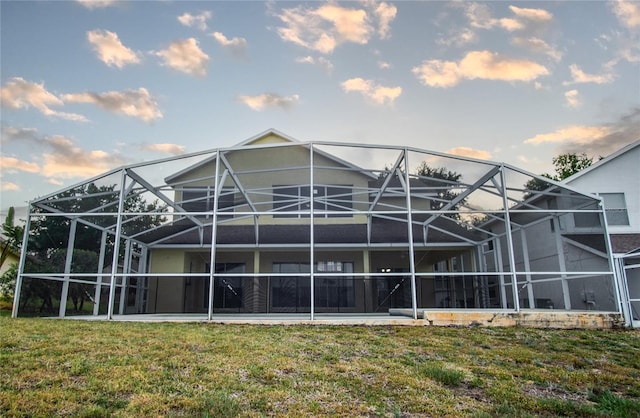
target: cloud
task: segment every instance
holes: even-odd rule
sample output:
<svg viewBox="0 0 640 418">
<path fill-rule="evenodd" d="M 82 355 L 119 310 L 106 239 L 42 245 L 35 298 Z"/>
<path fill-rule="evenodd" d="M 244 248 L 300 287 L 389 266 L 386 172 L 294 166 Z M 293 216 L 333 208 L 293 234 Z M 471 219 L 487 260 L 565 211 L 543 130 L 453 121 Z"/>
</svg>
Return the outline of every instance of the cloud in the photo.
<svg viewBox="0 0 640 418">
<path fill-rule="evenodd" d="M 373 80 L 366 80 L 358 77 L 346 80 L 341 85 L 345 92 L 358 92 L 367 98 L 371 99 L 376 103 L 382 105 L 387 104 L 391 104 L 402 94 L 402 87 L 387 87 L 375 84 Z"/>
<path fill-rule="evenodd" d="M 18 140 L 28 140 L 35 141 L 39 140 L 36 128 L 17 128 L 10 126 L 3 126 L 1 132 L 0 142 L 5 143 Z"/>
<path fill-rule="evenodd" d="M 298 63 L 310 64 L 315 65 L 321 68 L 325 73 L 330 74 L 333 70 L 333 65 L 330 60 L 324 57 L 319 57 L 315 58 L 311 56 L 307 56 L 303 57 L 299 57 L 294 60 Z"/>
<path fill-rule="evenodd" d="M 10 182 L 2 181 L 0 187 L 0 191 L 18 191 L 21 189 L 20 188 L 17 184 Z"/>
<path fill-rule="evenodd" d="M 32 173 L 36 173 L 41 169 L 37 164 L 17 159 L 13 157 L 0 156 L 0 170 L 10 172 L 20 171 L 25 172 Z"/>
<path fill-rule="evenodd" d="M 99 150 L 86 151 L 77 146 L 71 139 L 61 136 L 55 136 L 44 139 L 51 148 L 53 152 L 42 154 L 43 163 L 42 165 L 41 174 L 48 178 L 59 179 L 82 178 L 91 177 L 125 163 L 122 157 Z"/>
<path fill-rule="evenodd" d="M 229 39 L 219 32 L 215 32 L 210 35 L 223 47 L 228 50 L 233 54 L 237 56 L 244 56 L 247 47 L 247 43 L 246 39 L 236 37 Z"/>
<path fill-rule="evenodd" d="M 188 38 L 188 39 L 172 42 L 167 49 L 155 52 L 153 54 L 162 58 L 162 65 L 167 66 L 173 69 L 190 75 L 203 76 L 207 75 L 207 69 L 209 58 L 200 48 L 195 38 Z"/>
<path fill-rule="evenodd" d="M 576 125 L 564 127 L 552 132 L 537 135 L 524 141 L 528 144 L 536 145 L 544 143 L 553 143 L 558 145 L 557 153 L 585 153 L 591 156 L 606 156 L 631 143 L 638 140 L 638 132 L 640 132 L 640 108 L 632 108 L 628 114 L 623 115 L 613 122 L 605 124 L 592 126 Z"/>
<path fill-rule="evenodd" d="M 378 18 L 379 23 L 378 26 L 378 34 L 381 39 L 385 39 L 389 37 L 390 26 L 391 22 L 395 19 L 397 12 L 397 8 L 394 6 L 384 2 L 380 2 L 375 9 L 374 13 Z"/>
<path fill-rule="evenodd" d="M 345 43 L 367 44 L 375 32 L 382 39 L 388 38 L 390 34 L 390 25 L 396 15 L 397 10 L 394 6 L 384 2 L 379 3 L 370 1 L 362 3 L 365 8 L 345 8 L 333 3 L 326 3 L 316 8 L 310 8 L 303 6 L 298 6 L 294 8 L 284 9 L 276 15 L 284 25 L 278 28 L 277 32 L 282 39 L 321 53 L 329 54 L 339 45 Z M 373 28 L 377 24 L 377 31 Z"/>
<path fill-rule="evenodd" d="M 541 39 L 536 37 L 531 37 L 527 38 L 523 37 L 516 37 L 512 40 L 512 44 L 521 47 L 528 49 L 528 50 L 544 54 L 548 56 L 557 62 L 561 60 L 563 54 L 555 48 L 551 46 Z"/>
<path fill-rule="evenodd" d="M 51 116 L 74 121 L 86 122 L 87 120 L 83 115 L 61 112 L 51 109 L 51 106 L 60 106 L 65 105 L 60 98 L 46 90 L 43 83 L 36 83 L 27 81 L 20 77 L 14 77 L 7 82 L 0 91 L 0 99 L 2 106 L 11 109 L 27 109 L 32 107 L 38 110 L 46 116 Z"/>
<path fill-rule="evenodd" d="M 150 151 L 155 152 L 172 155 L 181 155 L 185 153 L 185 147 L 181 145 L 173 144 L 142 144 L 141 149 L 145 151 Z"/>
<path fill-rule="evenodd" d="M 577 64 L 571 64 L 569 67 L 571 72 L 572 80 L 571 82 L 564 82 L 565 85 L 579 83 L 586 83 L 605 84 L 610 83 L 614 80 L 614 76 L 611 72 L 600 75 L 586 74 Z"/>
<path fill-rule="evenodd" d="M 459 156 L 477 159 L 488 160 L 492 158 L 492 154 L 487 151 L 475 149 L 467 147 L 456 147 L 448 150 L 446 153 Z"/>
<path fill-rule="evenodd" d="M 530 21 L 544 23 L 551 21 L 553 17 L 551 13 L 545 10 L 541 9 L 521 8 L 512 5 L 508 8 L 519 18 Z"/>
<path fill-rule="evenodd" d="M 207 22 L 212 17 L 212 13 L 209 11 L 204 11 L 197 15 L 193 15 L 189 13 L 185 13 L 182 15 L 177 17 L 177 20 L 183 25 L 189 27 L 195 27 L 202 31 L 206 31 L 208 29 Z"/>
<path fill-rule="evenodd" d="M 509 17 L 497 19 L 493 17 L 487 4 L 469 3 L 465 5 L 465 14 L 471 26 L 480 29 L 491 29 L 495 27 L 499 27 L 510 32 L 525 29 L 529 26 L 534 25 L 546 24 L 552 20 L 553 15 L 544 9 L 539 9 L 521 8 L 514 6 L 508 6 L 515 17 Z"/>
<path fill-rule="evenodd" d="M 104 30 L 95 30 L 87 32 L 87 39 L 92 45 L 100 60 L 109 66 L 114 66 L 121 69 L 126 65 L 139 63 L 140 59 L 136 53 L 122 44 L 116 33 Z"/>
<path fill-rule="evenodd" d="M 114 91 L 103 93 L 88 92 L 73 94 L 65 94 L 62 97 L 65 102 L 93 104 L 105 110 L 115 113 L 119 113 L 138 118 L 146 122 L 151 122 L 163 117 L 154 98 L 149 93 L 144 87 L 137 90 Z"/>
<path fill-rule="evenodd" d="M 279 108 L 287 110 L 289 109 L 299 101 L 299 95 L 294 95 L 286 97 L 273 93 L 263 93 L 263 94 L 252 96 L 243 95 L 238 97 L 238 100 L 252 109 L 259 112 L 265 108 Z"/>
<path fill-rule="evenodd" d="M 457 27 L 450 32 L 446 38 L 440 38 L 436 40 L 436 44 L 447 46 L 456 45 L 454 46 L 460 47 L 474 42 L 477 40 L 477 36 L 475 32 L 468 28 L 459 28 Z"/>
<path fill-rule="evenodd" d="M 630 29 L 640 28 L 640 6 L 637 2 L 627 1 L 622 1 L 618 0 L 609 2 L 610 5 L 613 12 L 616 16 L 620 24 Z"/>
<path fill-rule="evenodd" d="M 383 69 L 389 69 L 392 67 L 390 63 L 385 61 L 378 61 L 378 68 Z"/>
<path fill-rule="evenodd" d="M 9 127 L 2 130 L 3 135 L 7 141 L 23 141 L 33 144 L 37 150 L 41 150 L 42 154 L 36 157 L 40 162 L 40 164 L 24 162 L 7 161 L 3 158 L 2 164 L 12 164 L 13 168 L 21 167 L 23 171 L 40 174 L 45 177 L 53 184 L 60 184 L 60 179 L 82 178 L 91 177 L 126 163 L 125 159 L 117 154 L 110 154 L 101 150 L 95 150 L 87 151 L 80 148 L 72 139 L 62 136 L 38 136 L 35 129 L 21 129 Z"/>
<path fill-rule="evenodd" d="M 464 79 L 476 79 L 510 81 L 521 81 L 526 82 L 534 80 L 539 77 L 550 74 L 547 68 L 532 61 L 521 59 L 514 59 L 484 50 L 484 51 L 469 51 L 462 60 L 458 62 L 435 60 L 423 61 L 421 65 L 413 68 L 412 71 L 424 85 L 445 88 L 454 86 Z"/>
<path fill-rule="evenodd" d="M 533 137 L 526 139 L 523 143 L 537 145 L 544 143 L 557 143 L 572 142 L 585 144 L 599 139 L 611 133 L 610 129 L 605 126 L 595 126 L 571 125 L 549 133 L 539 134 Z"/>
<path fill-rule="evenodd" d="M 89 9 L 93 9 L 106 8 L 115 5 L 117 2 L 117 0 L 75 0 L 79 3 L 85 7 Z"/>
<path fill-rule="evenodd" d="M 575 90 L 566 91 L 564 94 L 566 101 L 567 106 L 572 107 L 570 108 L 575 108 L 579 107 L 582 103 L 580 99 L 578 90 L 573 89 Z"/>
</svg>

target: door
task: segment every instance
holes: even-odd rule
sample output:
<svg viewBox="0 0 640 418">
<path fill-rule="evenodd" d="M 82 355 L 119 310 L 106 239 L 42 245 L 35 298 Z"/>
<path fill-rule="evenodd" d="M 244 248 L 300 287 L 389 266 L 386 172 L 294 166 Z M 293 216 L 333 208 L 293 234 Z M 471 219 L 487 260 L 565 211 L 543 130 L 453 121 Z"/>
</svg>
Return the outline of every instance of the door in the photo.
<svg viewBox="0 0 640 418">
<path fill-rule="evenodd" d="M 640 257 L 633 258 L 631 257 L 624 259 L 624 275 L 626 279 L 627 290 L 626 295 L 628 298 L 627 304 L 628 308 L 628 313 L 632 328 L 640 328 Z M 625 293 L 623 288 L 623 295 Z"/>
</svg>

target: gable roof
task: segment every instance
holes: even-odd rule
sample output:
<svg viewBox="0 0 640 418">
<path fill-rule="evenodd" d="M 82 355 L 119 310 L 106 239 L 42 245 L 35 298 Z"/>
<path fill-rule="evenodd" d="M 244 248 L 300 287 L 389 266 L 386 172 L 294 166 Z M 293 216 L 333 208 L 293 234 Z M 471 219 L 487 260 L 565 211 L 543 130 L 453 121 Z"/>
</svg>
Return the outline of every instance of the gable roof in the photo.
<svg viewBox="0 0 640 418">
<path fill-rule="evenodd" d="M 639 140 L 627 145 L 619 150 L 600 160 L 588 167 L 562 180 L 562 183 L 570 183 L 575 180 L 607 164 L 621 156 L 632 151 L 640 146 L 640 140 Z"/>
<path fill-rule="evenodd" d="M 213 155 L 193 165 L 187 167 L 165 178 L 165 181 L 168 185 L 173 180 L 187 173 L 213 162 L 217 159 L 217 152 L 230 152 L 253 146 L 260 146 L 296 144 L 303 145 L 310 143 L 300 141 L 273 128 L 271 128 L 228 148 L 217 149 Z M 377 178 L 374 174 L 336 156 L 321 150 L 316 150 L 315 152 L 343 166 L 358 169 L 361 173 L 373 178 Z"/>
</svg>

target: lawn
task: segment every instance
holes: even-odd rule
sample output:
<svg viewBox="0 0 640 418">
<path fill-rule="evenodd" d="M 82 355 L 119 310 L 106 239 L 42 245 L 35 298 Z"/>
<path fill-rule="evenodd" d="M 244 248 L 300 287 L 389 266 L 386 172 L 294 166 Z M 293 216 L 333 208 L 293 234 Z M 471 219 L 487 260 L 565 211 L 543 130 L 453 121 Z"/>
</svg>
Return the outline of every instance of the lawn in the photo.
<svg viewBox="0 0 640 418">
<path fill-rule="evenodd" d="M 518 328 L 486 328 L 218 325 L 198 323 L 145 323 L 95 322 L 36 318 L 19 320 L 0 316 L 0 416 L 188 416 L 408 416 L 599 416 L 640 417 L 640 331 L 539 330 Z"/>
</svg>

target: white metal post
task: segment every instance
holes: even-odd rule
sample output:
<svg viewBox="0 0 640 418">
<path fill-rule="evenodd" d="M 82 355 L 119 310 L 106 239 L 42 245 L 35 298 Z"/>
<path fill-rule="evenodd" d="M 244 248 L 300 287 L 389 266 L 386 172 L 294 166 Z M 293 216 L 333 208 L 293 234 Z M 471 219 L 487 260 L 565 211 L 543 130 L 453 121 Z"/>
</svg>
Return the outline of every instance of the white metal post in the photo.
<svg viewBox="0 0 640 418">
<path fill-rule="evenodd" d="M 125 254 L 123 268 L 123 274 L 127 274 L 127 276 L 120 276 L 120 288 L 121 286 L 119 309 L 119 314 L 121 315 L 125 314 L 126 295 L 128 284 L 128 274 L 130 273 L 131 259 L 131 241 L 127 239 L 125 247 Z"/>
<path fill-rule="evenodd" d="M 107 231 L 103 230 L 101 238 L 101 243 L 99 256 L 98 269 L 97 273 L 98 273 L 95 291 L 94 296 L 94 302 L 93 315 L 95 316 L 99 314 L 99 309 L 102 287 L 102 282 L 103 280 L 102 275 L 104 268 L 104 264 L 106 249 Z"/>
<path fill-rule="evenodd" d="M 23 278 L 25 261 L 28 249 L 28 245 L 29 233 L 31 221 L 31 204 L 29 204 L 27 211 L 27 215 L 26 222 L 24 228 L 23 237 L 20 254 L 20 258 L 14 291 L 14 300 L 12 310 L 12 318 L 16 318 L 18 314 L 18 310 L 20 301 L 20 296 Z"/>
<path fill-rule="evenodd" d="M 505 167 L 502 165 L 500 169 L 502 188 L 503 203 L 504 207 L 505 227 L 505 231 L 507 242 L 511 277 L 513 297 L 514 301 L 514 307 L 516 311 L 520 311 L 518 290 L 517 283 L 516 263 L 515 262 L 514 248 L 512 238 L 512 233 L 510 217 L 508 205 L 507 187 L 505 171 Z"/>
<path fill-rule="evenodd" d="M 121 171 L 119 200 L 115 235 L 110 281 L 109 305 L 107 311 L 107 319 L 109 320 L 113 319 L 113 312 L 115 299 L 116 277 L 118 269 L 119 249 L 122 225 L 122 214 L 124 209 L 126 174 L 125 170 Z"/>
<path fill-rule="evenodd" d="M 70 226 L 70 230 L 69 232 L 67 250 L 65 259 L 64 274 L 64 279 L 60 298 L 59 313 L 59 317 L 64 317 L 66 313 L 66 307 L 68 295 L 71 265 L 73 257 L 73 253 L 75 241 L 77 226 L 77 219 L 72 219 Z"/>
<path fill-rule="evenodd" d="M 208 320 L 211 321 L 213 316 L 214 290 L 216 254 L 217 225 L 218 207 L 218 198 L 222 187 L 221 180 L 219 177 L 219 171 L 221 160 L 220 155 L 220 151 L 217 151 L 215 160 L 216 168 L 215 166 L 214 191 L 214 198 L 211 233 L 210 269 L 209 274 L 209 289 L 208 312 Z"/>
<path fill-rule="evenodd" d="M 523 255 L 524 267 L 526 275 L 526 280 L 527 292 L 529 303 L 529 308 L 531 309 L 535 308 L 535 299 L 533 289 L 531 270 L 526 233 L 524 228 L 521 228 L 520 231 L 522 250 Z"/>
<path fill-rule="evenodd" d="M 554 222 L 554 230 L 553 234 L 555 239 L 556 251 L 558 255 L 559 270 L 561 273 L 561 283 L 563 296 L 564 308 L 566 310 L 571 310 L 571 302 L 568 284 L 568 279 L 566 273 L 566 265 L 563 246 L 560 231 L 560 226 L 557 217 L 554 216 L 552 221 Z"/>
<path fill-rule="evenodd" d="M 500 291 L 501 297 L 501 307 L 506 310 L 507 306 L 506 293 L 506 287 L 503 274 L 504 270 L 502 255 L 501 242 L 499 238 L 494 238 L 494 264 L 495 262 L 497 272 L 501 273 L 499 276 Z"/>
<path fill-rule="evenodd" d="M 310 274 L 310 320 L 314 320 L 315 300 L 315 290 L 314 286 L 315 280 L 314 274 L 315 268 L 314 245 L 314 198 L 315 200 L 314 191 L 314 146 L 312 142 L 310 145 L 310 187 L 309 191 L 310 205 Z"/>
<path fill-rule="evenodd" d="M 405 170 L 405 183 L 406 181 L 405 190 L 406 196 L 407 218 L 408 247 L 411 278 L 411 290 L 412 304 L 413 320 L 417 319 L 417 297 L 415 263 L 414 254 L 413 231 L 412 216 L 411 193 L 409 172 L 408 151 L 406 147 L 403 151 L 404 155 L 403 155 Z"/>
</svg>

